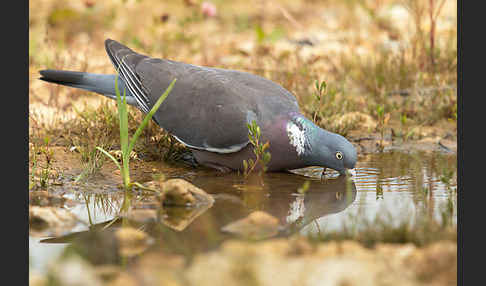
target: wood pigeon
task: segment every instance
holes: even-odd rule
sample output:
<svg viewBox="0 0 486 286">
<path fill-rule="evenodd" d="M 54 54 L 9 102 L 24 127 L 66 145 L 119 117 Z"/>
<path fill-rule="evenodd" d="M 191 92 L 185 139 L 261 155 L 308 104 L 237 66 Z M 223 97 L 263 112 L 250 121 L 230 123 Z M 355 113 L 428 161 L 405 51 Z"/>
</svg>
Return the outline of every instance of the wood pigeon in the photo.
<svg viewBox="0 0 486 286">
<path fill-rule="evenodd" d="M 261 131 L 261 142 L 269 142 L 270 161 L 267 166 L 269 171 L 283 171 L 312 166 L 320 166 L 333 169 L 344 175 L 347 169 L 354 169 L 357 159 L 357 152 L 354 146 L 341 135 L 322 129 L 301 114 L 296 98 L 288 91 L 281 86 L 265 78 L 245 72 L 218 68 L 200 66 L 142 55 L 111 39 L 106 39 L 105 44 L 106 51 L 119 75 L 113 75 L 57 70 L 40 70 L 41 80 L 91 91 L 116 100 L 115 81 L 117 77 L 120 91 L 126 88 L 127 103 L 147 113 L 173 80 L 177 79 L 172 91 L 152 117 L 157 124 L 190 149 L 198 163 L 222 171 L 243 170 L 243 160 L 254 158 L 253 147 L 249 140 L 248 124 L 255 120 Z"/>
</svg>

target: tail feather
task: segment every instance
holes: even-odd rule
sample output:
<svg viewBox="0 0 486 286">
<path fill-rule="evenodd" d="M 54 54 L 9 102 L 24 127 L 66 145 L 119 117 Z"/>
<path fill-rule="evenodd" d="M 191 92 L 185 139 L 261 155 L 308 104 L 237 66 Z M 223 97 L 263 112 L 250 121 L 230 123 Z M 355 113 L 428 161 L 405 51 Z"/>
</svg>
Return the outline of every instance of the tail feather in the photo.
<svg viewBox="0 0 486 286">
<path fill-rule="evenodd" d="M 41 75 L 40 80 L 48 82 L 72 87 L 90 91 L 98 93 L 110 98 L 116 99 L 115 83 L 117 75 L 96 74 L 74 71 L 52 70 L 42 70 L 39 72 Z M 135 100 L 127 90 L 126 96 L 127 103 L 136 106 Z M 125 87 L 125 85 L 122 79 L 118 77 L 118 89 L 122 94 Z"/>
</svg>

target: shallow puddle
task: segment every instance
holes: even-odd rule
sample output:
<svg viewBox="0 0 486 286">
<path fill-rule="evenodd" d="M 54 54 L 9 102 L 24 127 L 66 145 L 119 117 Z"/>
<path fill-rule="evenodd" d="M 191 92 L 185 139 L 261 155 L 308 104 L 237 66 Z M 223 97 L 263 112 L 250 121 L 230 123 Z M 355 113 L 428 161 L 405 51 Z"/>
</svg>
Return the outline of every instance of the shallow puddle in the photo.
<svg viewBox="0 0 486 286">
<path fill-rule="evenodd" d="M 441 211 L 447 203 L 454 202 L 453 224 L 457 222 L 455 200 L 457 166 L 456 155 L 433 152 L 389 152 L 362 156 L 350 177 L 338 177 L 330 170 L 321 178 L 322 168 L 309 168 L 290 173 L 266 173 L 264 179 L 264 185 L 246 183 L 239 174 L 222 174 L 205 170 L 198 171 L 190 170 L 174 172 L 167 177 L 182 177 L 198 187 L 213 195 L 215 201 L 212 205 L 202 206 L 198 208 L 168 207 L 161 208 L 151 196 L 136 192 L 128 197 L 122 192 L 99 190 L 68 192 L 62 197 L 70 203 L 62 202 L 62 208 L 69 211 L 77 217 L 78 221 L 61 230 L 45 226 L 39 230 L 30 226 L 29 246 L 30 268 L 44 273 L 48 264 L 67 251 L 76 251 L 95 265 L 128 263 L 119 254 L 119 244 L 114 233 L 123 225 L 142 230 L 150 236 L 150 243 L 140 249 L 139 253 L 159 252 L 184 255 L 189 261 L 195 254 L 217 248 L 223 241 L 236 235 L 222 230 L 225 226 L 244 218 L 255 211 L 263 211 L 278 219 L 278 229 L 267 237 L 285 237 L 298 232 L 305 234 L 338 230 L 344 225 L 355 224 L 358 218 L 374 219 L 378 215 L 389 215 L 393 221 L 412 220 L 417 216 L 426 215 L 441 219 Z M 127 207 L 128 212 L 121 212 L 123 206 Z M 302 194 L 298 190 L 307 187 Z M 136 259 L 136 254 L 128 259 Z"/>
</svg>

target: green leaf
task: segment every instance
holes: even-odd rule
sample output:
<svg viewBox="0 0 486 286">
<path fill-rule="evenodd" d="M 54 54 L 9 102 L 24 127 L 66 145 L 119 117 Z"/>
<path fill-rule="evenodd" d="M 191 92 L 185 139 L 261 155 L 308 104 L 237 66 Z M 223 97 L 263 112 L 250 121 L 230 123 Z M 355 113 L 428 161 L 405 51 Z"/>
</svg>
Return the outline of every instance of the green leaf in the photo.
<svg viewBox="0 0 486 286">
<path fill-rule="evenodd" d="M 319 90 L 322 95 L 322 92 L 326 89 L 327 85 L 325 81 L 322 81 L 320 86 L 319 89 Z"/>
<path fill-rule="evenodd" d="M 130 154 L 134 146 L 136 141 L 152 117 L 169 94 L 171 91 L 176 81 L 176 79 L 174 79 L 169 86 L 161 96 L 156 102 L 148 114 L 146 115 L 141 124 L 136 131 L 134 135 L 131 140 L 130 145 L 128 148 L 127 153 Z"/>
<path fill-rule="evenodd" d="M 262 161 L 263 159 L 264 163 L 268 163 L 270 161 L 271 157 L 270 153 L 269 152 L 265 152 L 263 155 Z"/>
<path fill-rule="evenodd" d="M 401 123 L 404 124 L 406 124 L 407 120 L 407 118 L 406 114 L 402 114 L 400 118 L 401 119 Z"/>
<path fill-rule="evenodd" d="M 270 146 L 268 141 L 263 145 L 262 150 L 264 150 L 268 148 Z"/>
<path fill-rule="evenodd" d="M 384 106 L 381 105 L 377 105 L 377 113 L 379 117 L 382 117 L 384 113 Z"/>
<path fill-rule="evenodd" d="M 117 158 L 115 158 L 110 154 L 106 151 L 100 147 L 97 146 L 96 149 L 98 149 L 100 151 L 105 155 L 112 160 L 119 169 L 121 172 L 122 170 L 122 169 L 120 165 L 116 159 Z"/>
<path fill-rule="evenodd" d="M 255 31 L 257 38 L 257 42 L 261 44 L 265 39 L 266 36 L 265 33 L 260 25 L 256 25 L 255 27 Z"/>
</svg>

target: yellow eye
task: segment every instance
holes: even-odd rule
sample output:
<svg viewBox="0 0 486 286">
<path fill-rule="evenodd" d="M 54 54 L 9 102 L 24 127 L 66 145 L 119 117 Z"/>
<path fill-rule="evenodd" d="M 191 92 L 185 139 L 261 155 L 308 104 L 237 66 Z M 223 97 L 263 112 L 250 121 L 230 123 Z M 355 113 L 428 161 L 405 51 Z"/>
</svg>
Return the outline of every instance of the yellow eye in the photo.
<svg viewBox="0 0 486 286">
<path fill-rule="evenodd" d="M 338 151 L 337 153 L 336 151 L 336 157 L 338 160 L 342 160 L 343 156 L 342 153 Z"/>
</svg>

